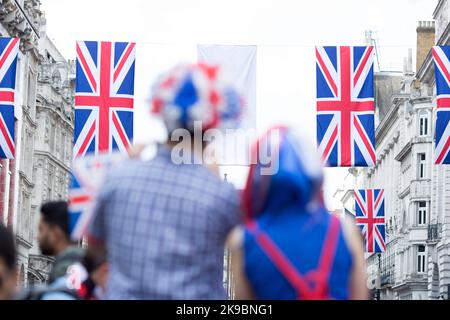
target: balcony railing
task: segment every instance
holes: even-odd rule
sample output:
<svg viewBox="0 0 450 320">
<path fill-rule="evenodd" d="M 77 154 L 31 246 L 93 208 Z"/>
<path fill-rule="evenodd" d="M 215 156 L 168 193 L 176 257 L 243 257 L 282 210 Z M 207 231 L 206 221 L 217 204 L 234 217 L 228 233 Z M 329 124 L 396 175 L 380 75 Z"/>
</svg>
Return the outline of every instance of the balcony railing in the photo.
<svg viewBox="0 0 450 320">
<path fill-rule="evenodd" d="M 381 275 L 380 283 L 381 287 L 392 285 L 394 284 L 395 280 L 395 275 L 394 271 L 390 271 L 386 272 L 382 272 Z"/>
<path fill-rule="evenodd" d="M 439 241 L 441 237 L 442 229 L 442 224 L 440 223 L 436 223 L 438 224 L 429 224 L 428 227 L 428 241 Z"/>
<path fill-rule="evenodd" d="M 413 180 L 411 181 L 410 190 L 410 194 L 412 199 L 419 198 L 426 198 L 431 196 L 431 183 L 429 179 L 424 179 L 422 180 Z"/>
</svg>

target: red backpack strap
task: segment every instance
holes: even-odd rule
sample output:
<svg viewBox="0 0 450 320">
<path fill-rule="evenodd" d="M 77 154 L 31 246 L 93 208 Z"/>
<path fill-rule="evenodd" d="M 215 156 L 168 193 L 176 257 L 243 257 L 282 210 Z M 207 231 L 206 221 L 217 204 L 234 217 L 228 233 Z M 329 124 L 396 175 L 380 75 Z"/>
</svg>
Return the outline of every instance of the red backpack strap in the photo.
<svg viewBox="0 0 450 320">
<path fill-rule="evenodd" d="M 340 226 L 340 222 L 338 218 L 331 214 L 330 218 L 330 222 L 321 253 L 319 264 L 318 268 L 315 273 L 315 277 L 317 286 L 318 294 L 324 298 L 328 293 L 328 283 L 334 262 L 336 254 L 339 237 Z"/>
<path fill-rule="evenodd" d="M 259 229 L 256 222 L 252 221 L 246 224 L 250 233 L 254 236 L 256 241 L 262 250 L 282 274 L 294 288 L 296 291 L 299 298 L 306 299 L 312 299 L 312 293 L 310 288 L 304 278 L 300 274 L 295 266 L 293 266 L 289 259 L 285 256 L 279 248 L 272 240 L 269 236 Z"/>
</svg>

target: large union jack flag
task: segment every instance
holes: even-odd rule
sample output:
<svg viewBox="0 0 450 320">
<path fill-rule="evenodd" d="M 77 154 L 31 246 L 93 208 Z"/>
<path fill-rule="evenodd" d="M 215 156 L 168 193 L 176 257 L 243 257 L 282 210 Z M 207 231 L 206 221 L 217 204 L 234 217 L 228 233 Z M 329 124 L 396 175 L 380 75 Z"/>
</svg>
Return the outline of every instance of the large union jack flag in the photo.
<svg viewBox="0 0 450 320">
<path fill-rule="evenodd" d="M 374 104 L 373 69 L 373 47 L 325 46 L 327 47 L 316 47 L 317 101 L 317 137 L 319 145 L 319 151 L 324 162 L 330 167 L 341 167 L 358 166 L 362 167 L 373 166 L 376 160 L 375 149 Z"/>
<path fill-rule="evenodd" d="M 14 108 L 15 86 L 16 78 L 17 60 L 19 48 L 19 38 L 13 38 L 1 37 L 0 40 L 0 158 L 13 159 L 15 155 L 14 126 Z"/>
<path fill-rule="evenodd" d="M 450 157 L 449 153 L 450 147 L 450 73 L 450 63 L 449 59 L 450 55 L 450 46 L 436 46 L 432 48 L 432 54 L 434 59 L 437 97 L 437 108 L 436 131 L 435 154 L 435 164 L 450 164 Z"/>
<path fill-rule="evenodd" d="M 135 57 L 135 43 L 121 42 L 106 42 L 78 41 L 76 47 L 77 56 L 76 67 L 75 123 L 74 134 L 74 157 L 83 156 L 87 153 L 111 153 L 115 148 L 125 153 L 133 137 L 133 108 Z"/>
<path fill-rule="evenodd" d="M 386 248 L 385 239 L 385 222 L 384 199 L 384 189 L 367 189 L 365 190 L 355 190 L 354 195 L 355 195 L 356 223 L 360 228 L 365 240 L 366 251 L 370 253 L 377 252 L 385 252 Z"/>
</svg>

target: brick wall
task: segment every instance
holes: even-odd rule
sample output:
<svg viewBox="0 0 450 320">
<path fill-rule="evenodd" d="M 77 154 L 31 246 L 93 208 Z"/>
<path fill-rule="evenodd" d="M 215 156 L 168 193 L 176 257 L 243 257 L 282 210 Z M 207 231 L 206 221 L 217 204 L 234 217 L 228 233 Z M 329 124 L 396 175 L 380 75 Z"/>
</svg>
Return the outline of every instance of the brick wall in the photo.
<svg viewBox="0 0 450 320">
<path fill-rule="evenodd" d="M 430 21 L 420 21 L 418 26 L 416 30 L 417 34 L 417 48 L 416 67 L 416 71 L 418 71 L 422 65 L 429 52 L 431 48 L 435 43 L 435 27 L 434 22 Z"/>
</svg>

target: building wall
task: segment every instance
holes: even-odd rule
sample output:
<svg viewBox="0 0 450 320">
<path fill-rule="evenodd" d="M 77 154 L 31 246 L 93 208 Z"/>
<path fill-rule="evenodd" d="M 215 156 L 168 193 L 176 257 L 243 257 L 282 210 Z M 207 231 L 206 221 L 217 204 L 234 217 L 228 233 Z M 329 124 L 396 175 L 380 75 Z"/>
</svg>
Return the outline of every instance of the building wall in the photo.
<svg viewBox="0 0 450 320">
<path fill-rule="evenodd" d="M 73 79 L 71 66 L 46 36 L 40 43 L 40 53 L 44 57 L 39 66 L 37 85 L 36 112 L 37 121 L 41 124 L 36 132 L 34 140 L 35 144 L 33 154 L 33 175 L 35 183 L 31 201 L 31 209 L 35 216 L 31 228 L 37 231 L 39 219 L 39 208 L 42 203 L 52 200 L 67 200 L 70 175 L 70 167 L 72 156 L 73 124 Z M 29 263 L 33 272 L 33 279 L 28 282 L 40 282 L 35 279 L 47 279 L 50 264 L 53 260 L 40 255 L 37 240 L 37 233 L 32 240 L 32 246 L 29 251 Z"/>
<path fill-rule="evenodd" d="M 434 45 L 435 41 L 435 27 L 433 21 L 421 21 L 418 26 L 416 30 L 417 34 L 417 52 L 416 67 L 417 71 L 423 63 L 430 50 L 430 48 Z"/>
<path fill-rule="evenodd" d="M 18 251 L 18 260 L 22 283 L 26 284 L 29 275 L 32 283 L 44 281 L 52 259 L 40 256 L 36 241 L 39 207 L 44 200 L 60 198 L 67 199 L 68 177 L 73 132 L 72 115 L 73 86 L 69 78 L 70 66 L 47 37 L 45 31 L 45 15 L 40 9 L 40 0 L 5 0 L 0 3 L 0 35 L 20 38 L 20 50 L 18 58 L 15 103 L 15 134 L 16 154 L 13 160 L 0 160 L 0 221 L 12 228 L 16 235 Z M 43 75 L 47 70 L 59 72 L 59 83 L 57 74 L 43 81 Z M 48 168 L 54 168 L 54 178 L 50 185 Z M 49 150 L 48 145 L 55 139 L 55 150 Z M 55 136 L 49 139 L 49 132 Z"/>
<path fill-rule="evenodd" d="M 380 263 L 376 254 L 367 255 L 368 288 L 381 287 L 381 299 L 437 299 L 441 297 L 447 298 L 450 281 L 450 167 L 434 165 L 434 154 L 436 110 L 436 92 L 432 59 L 430 52 L 433 22 L 419 22 L 418 32 L 417 73 L 409 72 L 409 67 L 404 70 L 401 89 L 392 95 L 389 106 L 377 106 L 385 111 L 377 113 L 383 115 L 376 129 L 377 161 L 375 168 L 358 169 L 357 188 L 385 188 L 386 235 L 387 249 L 380 257 Z M 439 1 L 433 16 L 436 21 L 436 29 L 435 42 L 440 45 L 450 44 L 450 12 L 448 0 Z M 426 223 L 419 225 L 419 207 L 425 203 Z M 426 260 L 423 272 L 418 271 L 419 255 L 424 255 Z M 421 119 L 427 119 L 427 134 L 421 134 Z M 421 154 L 425 155 L 424 176 L 420 177 L 421 167 Z M 424 254 L 418 251 L 424 247 Z"/>
<path fill-rule="evenodd" d="M 381 188 L 385 189 L 385 210 L 387 250 L 378 259 L 378 254 L 366 254 L 368 281 L 368 288 L 373 289 L 381 288 L 381 299 L 407 299 L 428 298 L 428 275 L 427 268 L 420 273 L 417 266 L 419 246 L 424 246 L 427 250 L 428 225 L 430 217 L 431 203 L 431 189 L 433 149 L 433 129 L 431 125 L 433 121 L 433 101 L 428 92 L 417 88 L 414 76 L 409 70 L 402 75 L 402 88 L 397 92 L 393 91 L 389 100 L 389 105 L 377 106 L 386 110 L 376 130 L 376 146 L 377 160 L 376 165 L 372 168 L 351 169 L 353 176 L 351 180 L 354 189 Z M 427 224 L 419 225 L 418 220 L 418 202 L 425 202 L 427 210 Z M 341 199 L 344 207 L 354 212 L 354 199 L 351 192 L 347 189 Z M 424 154 L 426 159 L 423 168 L 423 177 L 419 177 L 420 167 L 419 154 Z M 420 120 L 427 118 L 427 132 L 420 132 Z M 391 76 L 398 77 L 398 73 Z"/>
</svg>

